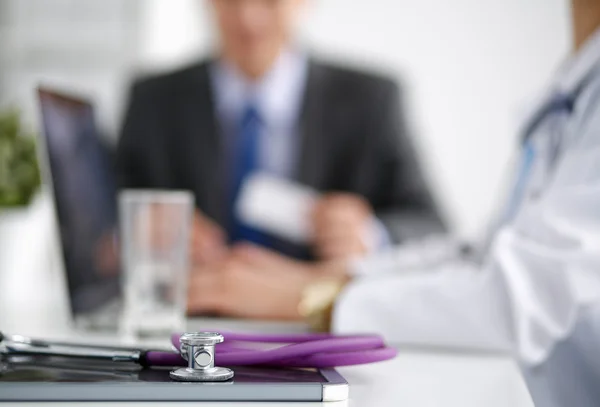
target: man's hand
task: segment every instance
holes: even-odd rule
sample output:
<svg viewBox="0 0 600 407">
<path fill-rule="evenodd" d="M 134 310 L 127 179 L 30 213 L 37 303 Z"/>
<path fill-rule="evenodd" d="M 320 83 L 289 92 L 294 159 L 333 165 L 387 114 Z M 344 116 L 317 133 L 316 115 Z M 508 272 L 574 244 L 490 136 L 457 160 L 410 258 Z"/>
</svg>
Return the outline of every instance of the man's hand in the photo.
<svg viewBox="0 0 600 407">
<path fill-rule="evenodd" d="M 220 226 L 197 210 L 196 210 L 193 221 L 192 230 L 191 252 L 192 258 L 192 264 L 197 265 L 213 262 L 225 256 L 227 250 L 226 239 L 226 235 Z"/>
<path fill-rule="evenodd" d="M 320 258 L 328 260 L 342 259 L 367 253 L 373 243 L 371 233 L 371 222 L 374 216 L 371 208 L 367 201 L 355 194 L 328 194 L 318 202 L 313 212 L 314 246 L 316 253 Z"/>
<path fill-rule="evenodd" d="M 227 257 L 212 263 L 197 267 L 192 273 L 188 299 L 188 312 L 192 314 L 209 313 L 241 318 L 296 320 L 301 318 L 298 312 L 298 305 L 305 286 L 319 276 L 314 267 L 306 263 L 291 260 L 262 248 L 246 244 L 234 247 Z"/>
</svg>

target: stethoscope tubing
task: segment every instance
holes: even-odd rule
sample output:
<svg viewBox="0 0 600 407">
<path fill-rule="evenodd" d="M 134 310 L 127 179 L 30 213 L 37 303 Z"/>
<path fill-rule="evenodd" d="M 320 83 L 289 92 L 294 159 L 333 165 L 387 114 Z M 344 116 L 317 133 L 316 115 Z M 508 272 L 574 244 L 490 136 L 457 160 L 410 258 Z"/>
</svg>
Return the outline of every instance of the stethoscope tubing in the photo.
<svg viewBox="0 0 600 407">
<path fill-rule="evenodd" d="M 225 366 L 264 365 L 286 367 L 314 367 L 319 368 L 354 365 L 377 362 L 391 359 L 397 355 L 397 350 L 386 346 L 379 335 L 361 335 L 337 336 L 326 334 L 270 335 L 232 333 L 222 333 L 228 342 L 217 345 L 215 355 L 215 364 Z M 178 353 L 166 354 L 162 352 L 148 352 L 146 358 L 149 364 L 156 365 L 183 365 L 187 363 Z M 260 350 L 240 347 L 238 342 L 275 343 L 285 343 L 285 345 L 276 348 Z M 174 347 L 180 352 L 179 334 L 172 334 L 171 341 Z"/>
<path fill-rule="evenodd" d="M 351 335 L 341 336 L 326 334 L 303 334 L 271 335 L 227 332 L 222 335 L 228 340 L 215 347 L 215 364 L 223 366 L 244 366 L 255 365 L 281 367 L 303 367 L 322 368 L 372 363 L 394 358 L 397 354 L 397 350 L 387 346 L 379 335 Z M 181 356 L 180 334 L 172 334 L 171 341 L 175 351 L 160 351 L 69 343 L 52 342 L 13 335 L 5 345 L 6 350 L 11 354 L 72 357 L 98 359 L 119 362 L 134 362 L 146 367 L 161 366 L 170 367 L 187 365 L 187 361 Z M 256 344 L 281 345 L 258 350 Z M 254 346 L 247 345 L 255 342 Z"/>
</svg>

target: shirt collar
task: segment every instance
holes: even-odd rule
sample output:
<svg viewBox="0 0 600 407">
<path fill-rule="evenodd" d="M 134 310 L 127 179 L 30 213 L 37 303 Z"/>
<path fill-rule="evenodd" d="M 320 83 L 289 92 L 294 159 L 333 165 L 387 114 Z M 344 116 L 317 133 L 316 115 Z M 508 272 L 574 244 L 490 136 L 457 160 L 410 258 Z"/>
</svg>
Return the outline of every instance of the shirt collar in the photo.
<svg viewBox="0 0 600 407">
<path fill-rule="evenodd" d="M 267 125 L 278 125 L 292 122 L 298 116 L 305 86 L 308 65 L 306 55 L 296 50 L 287 50 L 281 53 L 270 70 L 257 81 L 250 81 L 233 65 L 222 60 L 218 60 L 211 67 L 211 79 L 215 93 L 216 108 L 219 115 L 229 121 L 236 122 L 246 105 L 251 102 L 255 103 L 263 119 Z"/>
<path fill-rule="evenodd" d="M 560 92 L 567 95 L 574 94 L 581 85 L 592 72 L 600 68 L 600 29 L 597 29 L 591 37 L 585 42 L 580 50 L 568 61 L 567 61 L 559 71 L 558 78 L 557 87 Z"/>
</svg>

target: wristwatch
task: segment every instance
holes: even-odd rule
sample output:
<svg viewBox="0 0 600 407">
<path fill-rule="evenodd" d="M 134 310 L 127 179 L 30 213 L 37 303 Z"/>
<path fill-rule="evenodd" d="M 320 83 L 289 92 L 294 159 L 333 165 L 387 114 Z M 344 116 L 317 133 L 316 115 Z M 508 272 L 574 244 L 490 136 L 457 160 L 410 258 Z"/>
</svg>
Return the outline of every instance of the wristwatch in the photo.
<svg viewBox="0 0 600 407">
<path fill-rule="evenodd" d="M 313 331 L 320 332 L 329 332 L 331 325 L 332 314 L 337 297 L 344 288 L 348 281 L 348 277 L 328 277 L 320 279 L 308 284 L 303 290 L 298 307 L 298 312 L 307 322 Z"/>
</svg>

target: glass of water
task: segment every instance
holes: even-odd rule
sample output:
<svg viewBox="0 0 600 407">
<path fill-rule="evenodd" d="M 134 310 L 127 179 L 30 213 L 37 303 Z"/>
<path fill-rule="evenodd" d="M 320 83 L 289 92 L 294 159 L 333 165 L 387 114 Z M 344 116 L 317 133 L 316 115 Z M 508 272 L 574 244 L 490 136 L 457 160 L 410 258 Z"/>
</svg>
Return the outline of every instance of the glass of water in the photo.
<svg viewBox="0 0 600 407">
<path fill-rule="evenodd" d="M 185 318 L 187 299 L 187 286 L 190 251 L 189 246 L 194 203 L 193 195 L 189 192 L 177 191 L 123 190 L 119 195 L 119 211 L 121 254 L 123 270 L 122 285 L 124 301 L 121 323 L 122 334 L 129 336 L 144 336 L 179 331 L 185 327 Z"/>
</svg>

